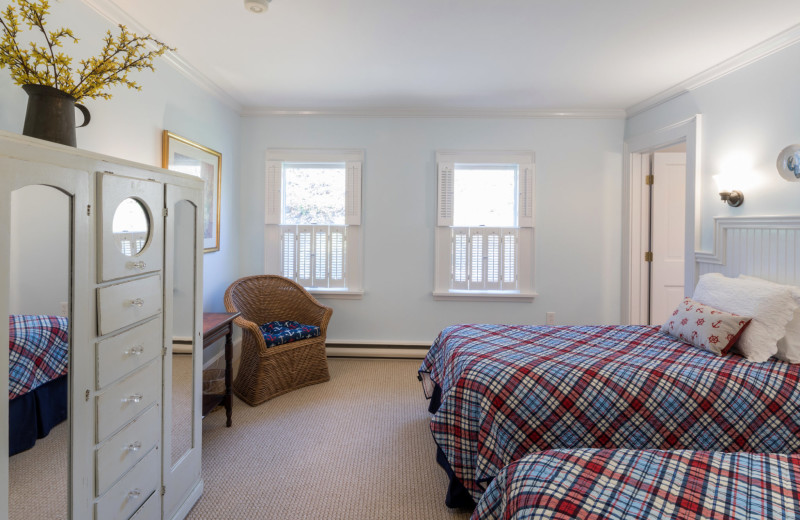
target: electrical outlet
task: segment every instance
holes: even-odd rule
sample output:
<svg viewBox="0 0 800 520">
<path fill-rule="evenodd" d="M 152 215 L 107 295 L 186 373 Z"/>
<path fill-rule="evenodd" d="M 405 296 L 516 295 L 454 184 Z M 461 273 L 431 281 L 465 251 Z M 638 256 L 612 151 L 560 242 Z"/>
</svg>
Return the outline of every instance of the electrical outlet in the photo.
<svg viewBox="0 0 800 520">
<path fill-rule="evenodd" d="M 546 325 L 555 325 L 555 312 L 547 312 L 546 315 Z"/>
<path fill-rule="evenodd" d="M 60 302 L 60 316 L 67 317 L 69 313 L 69 307 L 68 302 Z"/>
</svg>

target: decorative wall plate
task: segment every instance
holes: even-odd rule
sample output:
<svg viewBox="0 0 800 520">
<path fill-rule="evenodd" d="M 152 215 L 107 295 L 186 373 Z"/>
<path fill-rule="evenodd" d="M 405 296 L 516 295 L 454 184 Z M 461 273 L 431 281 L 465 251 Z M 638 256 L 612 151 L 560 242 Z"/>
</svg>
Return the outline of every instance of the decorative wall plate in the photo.
<svg viewBox="0 0 800 520">
<path fill-rule="evenodd" d="M 783 178 L 788 181 L 800 181 L 800 145 L 794 144 L 796 145 L 790 145 L 783 149 L 780 153 L 777 160 L 777 167 L 778 171 Z"/>
</svg>

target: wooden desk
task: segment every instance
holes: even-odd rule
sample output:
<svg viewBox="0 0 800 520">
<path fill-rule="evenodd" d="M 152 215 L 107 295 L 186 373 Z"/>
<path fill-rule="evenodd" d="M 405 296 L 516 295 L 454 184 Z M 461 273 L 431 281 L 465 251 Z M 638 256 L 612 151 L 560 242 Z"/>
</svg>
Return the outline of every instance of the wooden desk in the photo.
<svg viewBox="0 0 800 520">
<path fill-rule="evenodd" d="M 219 404 L 224 403 L 227 418 L 226 426 L 230 427 L 232 423 L 232 344 L 233 320 L 241 313 L 203 313 L 203 350 L 207 348 L 224 336 L 225 340 L 225 389 L 224 394 L 203 394 L 202 416 L 204 417 Z"/>
</svg>

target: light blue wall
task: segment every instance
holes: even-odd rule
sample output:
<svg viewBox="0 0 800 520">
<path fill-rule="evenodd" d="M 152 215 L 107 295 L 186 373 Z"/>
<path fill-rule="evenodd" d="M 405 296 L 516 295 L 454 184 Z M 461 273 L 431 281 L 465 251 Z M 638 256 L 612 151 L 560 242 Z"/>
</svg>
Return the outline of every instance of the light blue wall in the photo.
<svg viewBox="0 0 800 520">
<path fill-rule="evenodd" d="M 240 119 L 238 113 L 225 105 L 162 60 L 156 60 L 156 72 L 145 71 L 132 73 L 130 77 L 142 86 L 141 92 L 116 86 L 109 92 L 114 96 L 109 100 L 86 100 L 85 104 L 92 114 L 91 125 L 77 130 L 78 148 L 161 167 L 161 132 L 166 129 L 221 152 L 223 160 L 222 168 L 221 251 L 204 255 L 204 307 L 206 311 L 224 311 L 222 300 L 225 287 L 237 277 L 240 242 L 238 231 L 238 182 L 235 175 L 238 170 Z M 78 0 L 66 0 L 62 2 L 52 2 L 48 28 L 69 27 L 81 41 L 76 45 L 65 43 L 64 51 L 79 60 L 98 53 L 105 31 L 115 27 Z M 21 133 L 28 96 L 13 83 L 4 69 L 0 74 L 0 129 Z"/>
<path fill-rule="evenodd" d="M 243 275 L 264 272 L 264 185 L 265 153 L 268 148 L 352 148 L 365 150 L 363 176 L 364 296 L 362 300 L 323 300 L 334 309 L 328 337 L 335 340 L 429 342 L 447 325 L 465 322 L 544 323 L 546 311 L 555 311 L 557 323 L 617 323 L 620 311 L 621 150 L 624 126 L 623 120 L 558 119 L 285 117 L 244 117 L 242 126 L 241 213 L 243 247 L 240 268 Z M 444 149 L 533 150 L 536 154 L 536 290 L 540 295 L 531 303 L 433 301 L 435 201 L 436 188 L 435 151 Z"/>
<path fill-rule="evenodd" d="M 629 119 L 626 126 L 626 137 L 649 133 L 697 114 L 702 114 L 700 192 L 696 199 L 701 215 L 701 244 L 703 250 L 711 251 L 713 242 L 713 216 L 795 215 L 800 214 L 800 182 L 790 183 L 779 177 L 776 168 L 776 157 L 785 146 L 800 142 L 800 97 L 797 92 L 800 80 L 800 44 L 796 44 L 670 101 Z M 731 208 L 720 201 L 717 187 L 712 177 L 718 173 L 726 160 L 741 154 L 752 159 L 751 187 L 744 189 L 745 201 L 740 208 Z"/>
</svg>

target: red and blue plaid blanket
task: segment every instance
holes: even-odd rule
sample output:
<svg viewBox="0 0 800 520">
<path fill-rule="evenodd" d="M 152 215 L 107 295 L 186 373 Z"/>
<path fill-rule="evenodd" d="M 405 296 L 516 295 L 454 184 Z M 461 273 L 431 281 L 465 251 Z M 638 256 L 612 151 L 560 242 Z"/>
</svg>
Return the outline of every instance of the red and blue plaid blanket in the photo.
<svg viewBox="0 0 800 520">
<path fill-rule="evenodd" d="M 556 327 L 485 325 L 462 325 L 446 328 L 433 344 L 419 372 L 441 388 L 441 404 L 431 420 L 431 431 L 454 473 L 476 501 L 502 468 L 530 452 L 563 448 L 681 449 L 770 453 L 800 453 L 800 366 L 776 360 L 755 364 L 737 355 L 717 356 L 671 338 L 654 327 L 632 326 L 602 326 Z"/>
<path fill-rule="evenodd" d="M 511 519 L 517 520 L 578 518 L 594 520 L 665 519 L 738 519 L 800 518 L 800 455 L 777 454 L 728 453 L 696 451 L 616 450 L 576 449 L 547 451 L 529 455 L 507 466 L 490 485 L 478 504 L 472 516 L 473 520 Z"/>
<path fill-rule="evenodd" d="M 63 317 L 40 315 L 9 315 L 9 400 L 27 393 L 43 384 L 67 373 L 68 351 L 68 319 Z"/>
</svg>

